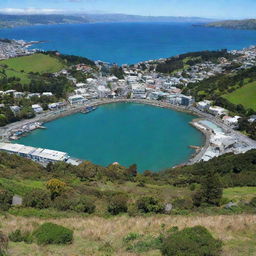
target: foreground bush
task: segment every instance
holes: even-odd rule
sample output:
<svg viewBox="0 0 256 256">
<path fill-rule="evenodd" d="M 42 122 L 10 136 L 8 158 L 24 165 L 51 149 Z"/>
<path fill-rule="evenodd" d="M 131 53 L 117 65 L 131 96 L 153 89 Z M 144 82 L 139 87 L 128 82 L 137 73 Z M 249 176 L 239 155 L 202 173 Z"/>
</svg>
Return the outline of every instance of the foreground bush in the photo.
<svg viewBox="0 0 256 256">
<path fill-rule="evenodd" d="M 127 212 L 128 209 L 127 202 L 128 201 L 127 196 L 120 194 L 112 197 L 109 202 L 108 208 L 108 212 L 112 214 L 113 215 L 118 215 L 116 214 Z"/>
<path fill-rule="evenodd" d="M 10 241 L 15 242 L 19 242 L 32 243 L 32 237 L 31 233 L 27 232 L 23 232 L 19 229 L 15 230 L 15 231 L 10 233 L 9 236 Z"/>
<path fill-rule="evenodd" d="M 221 253 L 222 242 L 218 240 L 214 239 L 207 229 L 201 226 L 197 226 L 190 228 L 186 228 L 180 231 L 175 232 L 168 237 L 164 239 L 163 244 L 161 249 L 162 255 L 167 256 L 219 256 Z"/>
<path fill-rule="evenodd" d="M 4 256 L 7 255 L 8 241 L 7 235 L 6 237 L 0 230 L 0 256 Z"/>
<path fill-rule="evenodd" d="M 6 190 L 2 189 L 0 189 L 0 210 L 6 211 L 11 207 L 12 203 L 13 194 L 10 192 Z"/>
<path fill-rule="evenodd" d="M 24 199 L 24 205 L 27 207 L 32 207 L 40 209 L 48 208 L 49 207 L 51 202 L 50 198 L 50 194 L 48 192 L 41 189 L 36 189 L 32 191 L 25 194 Z"/>
<path fill-rule="evenodd" d="M 160 202 L 159 200 L 153 197 L 143 197 L 139 199 L 138 198 L 137 205 L 138 210 L 139 210 L 144 213 L 149 213 L 151 212 L 156 213 L 160 213 L 164 211 L 164 207 Z"/>
<path fill-rule="evenodd" d="M 72 242 L 73 240 L 73 231 L 69 229 L 62 226 L 51 223 L 44 223 L 34 232 L 34 236 L 36 240 L 37 244 L 41 245 L 48 244 L 68 244 Z"/>
</svg>

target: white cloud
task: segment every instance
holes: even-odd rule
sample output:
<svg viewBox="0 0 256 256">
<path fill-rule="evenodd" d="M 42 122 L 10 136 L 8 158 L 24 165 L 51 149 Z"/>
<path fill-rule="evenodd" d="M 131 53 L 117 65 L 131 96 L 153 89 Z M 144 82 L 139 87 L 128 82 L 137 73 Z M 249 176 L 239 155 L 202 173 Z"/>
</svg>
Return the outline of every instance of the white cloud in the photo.
<svg viewBox="0 0 256 256">
<path fill-rule="evenodd" d="M 63 10 L 58 9 L 42 8 L 0 8 L 0 13 L 7 14 L 54 14 L 63 13 Z"/>
</svg>

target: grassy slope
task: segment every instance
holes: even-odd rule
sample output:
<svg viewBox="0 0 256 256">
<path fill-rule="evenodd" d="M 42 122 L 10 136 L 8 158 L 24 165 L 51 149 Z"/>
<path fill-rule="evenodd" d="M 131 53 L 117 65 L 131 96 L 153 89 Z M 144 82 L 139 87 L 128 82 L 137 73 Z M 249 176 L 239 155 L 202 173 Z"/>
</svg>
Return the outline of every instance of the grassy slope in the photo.
<svg viewBox="0 0 256 256">
<path fill-rule="evenodd" d="M 235 187 L 233 188 L 228 188 L 224 189 L 223 193 L 223 197 L 224 197 L 230 200 L 235 201 L 242 201 L 240 200 L 250 201 L 254 196 L 255 198 L 256 192 L 256 187 Z"/>
<path fill-rule="evenodd" d="M 54 58 L 44 54 L 37 54 L 15 58 L 10 59 L 1 61 L 0 64 L 4 64 L 8 65 L 9 68 L 19 71 L 23 70 L 27 73 L 31 72 L 35 72 L 44 73 L 51 72 L 51 73 L 59 71 L 63 68 L 66 67 L 56 58 Z"/>
<path fill-rule="evenodd" d="M 238 89 L 231 93 L 224 95 L 224 97 L 232 103 L 237 104 L 241 104 L 246 108 L 251 108 L 255 110 L 256 110 L 256 82 L 251 82 L 253 83 L 249 83 L 242 87 Z"/>
<path fill-rule="evenodd" d="M 27 73 L 31 72 L 48 73 L 52 73 L 57 72 L 66 67 L 65 66 L 61 61 L 60 61 L 56 58 L 52 57 L 48 55 L 40 54 L 35 54 L 33 55 L 14 58 L 13 58 L 6 60 L 0 61 L 0 66 L 3 65 L 8 65 L 8 66 L 7 70 L 5 67 L 5 70 L 7 77 L 12 77 L 14 76 L 20 78 L 22 84 L 25 84 L 30 82 L 29 74 Z M 20 72 L 23 71 L 24 69 L 24 72 Z"/>
<path fill-rule="evenodd" d="M 164 216 L 142 217 L 131 218 L 124 216 L 120 216 L 107 219 L 98 217 L 76 218 L 64 219 L 52 219 L 46 220 L 71 228 L 74 232 L 74 240 L 73 244 L 65 246 L 58 246 L 54 245 L 46 246 L 38 246 L 35 244 L 15 243 L 11 242 L 9 245 L 9 254 L 15 256 L 32 256 L 71 255 L 104 256 L 108 255 L 123 256 L 127 255 L 132 256 L 138 255 L 159 256 L 161 255 L 159 250 L 152 251 L 141 253 L 128 253 L 126 249 L 127 245 L 122 239 L 131 232 L 141 234 L 147 236 L 157 237 L 161 231 L 164 223 L 166 231 L 175 225 L 182 229 L 188 226 L 202 225 L 209 229 L 215 237 L 221 239 L 224 243 L 222 256 L 251 256 L 255 255 L 256 249 L 256 238 L 255 234 L 256 224 L 256 215 L 237 215 L 235 216 L 207 216 L 195 217 L 173 216 Z M 25 230 L 34 230 L 38 224 L 45 222 L 41 219 L 8 216 L 0 218 L 1 226 L 2 231 L 7 234 L 12 231 L 18 228 Z"/>
</svg>

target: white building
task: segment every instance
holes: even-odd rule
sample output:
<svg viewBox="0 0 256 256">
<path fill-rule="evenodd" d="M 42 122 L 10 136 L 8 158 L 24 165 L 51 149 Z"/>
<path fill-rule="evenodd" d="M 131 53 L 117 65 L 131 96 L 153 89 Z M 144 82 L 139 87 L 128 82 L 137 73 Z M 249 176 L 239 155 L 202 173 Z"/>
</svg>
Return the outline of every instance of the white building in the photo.
<svg viewBox="0 0 256 256">
<path fill-rule="evenodd" d="M 42 113 L 43 112 L 43 108 L 38 104 L 34 104 L 32 105 L 32 109 L 33 109 L 35 113 Z"/>
<path fill-rule="evenodd" d="M 146 91 L 145 87 L 139 84 L 132 84 L 132 97 L 134 98 L 141 99 L 145 99 L 147 97 L 146 92 Z"/>
<path fill-rule="evenodd" d="M 110 89 L 105 87 L 106 86 L 101 85 L 97 87 L 98 93 L 100 98 L 102 98 L 106 97 L 111 94 L 111 90 Z"/>
<path fill-rule="evenodd" d="M 71 105 L 76 104 L 81 104 L 86 102 L 88 100 L 81 95 L 75 95 L 73 96 L 68 97 L 68 101 L 69 101 Z"/>
<path fill-rule="evenodd" d="M 18 155 L 24 157 L 40 162 L 45 163 L 61 161 L 65 161 L 69 158 L 68 154 L 64 152 L 46 149 L 30 147 L 31 146 L 25 146 L 20 144 L 4 143 L 0 143 L 0 151 L 2 151 L 13 154 L 17 154 Z"/>
<path fill-rule="evenodd" d="M 78 83 L 77 82 L 76 87 L 79 88 L 86 86 L 86 84 L 84 83 Z"/>
<path fill-rule="evenodd" d="M 225 109 L 221 107 L 217 106 L 211 106 L 208 111 L 215 116 L 227 115 L 228 111 Z"/>
<path fill-rule="evenodd" d="M 227 125 L 232 126 L 230 127 L 236 128 L 238 125 L 239 119 L 242 117 L 238 116 L 231 117 L 229 116 L 224 116 L 223 118 L 223 122 Z"/>
<path fill-rule="evenodd" d="M 206 111 L 210 108 L 211 104 L 211 101 L 207 100 L 203 100 L 205 101 L 201 101 L 197 103 L 197 108 L 202 111 Z"/>
<path fill-rule="evenodd" d="M 40 93 L 29 93 L 27 97 L 29 98 L 36 97 L 40 97 Z"/>
<path fill-rule="evenodd" d="M 15 92 L 13 94 L 15 99 L 16 98 L 20 98 L 24 97 L 25 93 L 21 92 Z"/>
<path fill-rule="evenodd" d="M 10 106 L 11 111 L 15 114 L 19 113 L 21 109 L 20 107 L 15 105 L 16 106 Z"/>
<path fill-rule="evenodd" d="M 48 96 L 49 97 L 53 96 L 52 92 L 43 92 L 42 95 L 44 96 Z"/>
</svg>

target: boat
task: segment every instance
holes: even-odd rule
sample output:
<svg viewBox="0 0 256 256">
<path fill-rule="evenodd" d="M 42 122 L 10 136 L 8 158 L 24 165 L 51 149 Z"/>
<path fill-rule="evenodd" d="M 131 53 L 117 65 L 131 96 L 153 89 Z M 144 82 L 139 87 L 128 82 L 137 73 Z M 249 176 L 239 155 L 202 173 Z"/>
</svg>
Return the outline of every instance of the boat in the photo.
<svg viewBox="0 0 256 256">
<path fill-rule="evenodd" d="M 82 109 L 81 113 L 86 114 L 91 112 L 97 109 L 97 108 L 93 106 L 90 106 L 86 107 L 83 111 Z"/>
</svg>

